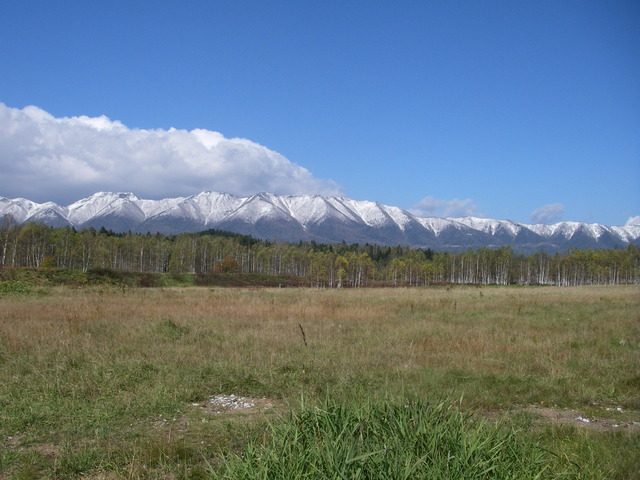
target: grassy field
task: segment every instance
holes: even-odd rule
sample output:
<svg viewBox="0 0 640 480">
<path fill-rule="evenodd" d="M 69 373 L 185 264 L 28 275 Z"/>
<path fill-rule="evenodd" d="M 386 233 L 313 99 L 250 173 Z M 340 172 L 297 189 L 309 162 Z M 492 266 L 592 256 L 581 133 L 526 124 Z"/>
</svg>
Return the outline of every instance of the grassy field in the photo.
<svg viewBox="0 0 640 480">
<path fill-rule="evenodd" d="M 640 469 L 640 290 L 636 287 L 446 287 L 348 290 L 187 288 L 31 287 L 21 282 L 5 282 L 0 289 L 0 479 L 71 478 L 300 478 L 300 472 L 311 472 L 311 478 L 527 478 L 634 479 Z M 229 394 L 237 396 L 234 407 L 215 403 Z"/>
</svg>

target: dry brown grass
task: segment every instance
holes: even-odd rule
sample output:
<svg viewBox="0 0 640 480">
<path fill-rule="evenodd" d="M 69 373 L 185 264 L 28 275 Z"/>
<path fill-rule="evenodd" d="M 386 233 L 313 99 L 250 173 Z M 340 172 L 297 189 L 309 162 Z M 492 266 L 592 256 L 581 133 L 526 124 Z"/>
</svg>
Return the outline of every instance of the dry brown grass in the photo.
<svg viewBox="0 0 640 480">
<path fill-rule="evenodd" d="M 90 358 L 113 357 L 121 349 L 150 362 L 178 361 L 195 364 L 208 363 L 246 364 L 259 368 L 299 362 L 332 372 L 338 369 L 348 376 L 373 369 L 400 373 L 431 369 L 457 370 L 467 375 L 506 375 L 561 379 L 586 377 L 600 381 L 620 379 L 638 371 L 637 349 L 640 342 L 640 318 L 636 287 L 582 287 L 578 288 L 491 288 L 344 290 L 260 290 L 188 289 L 134 290 L 127 293 L 61 290 L 58 294 L 34 298 L 2 299 L 0 333 L 5 353 L 28 352 L 33 355 L 82 353 Z M 298 324 L 303 325 L 309 348 L 304 347 Z M 162 336 L 162 328 L 175 330 Z"/>
</svg>

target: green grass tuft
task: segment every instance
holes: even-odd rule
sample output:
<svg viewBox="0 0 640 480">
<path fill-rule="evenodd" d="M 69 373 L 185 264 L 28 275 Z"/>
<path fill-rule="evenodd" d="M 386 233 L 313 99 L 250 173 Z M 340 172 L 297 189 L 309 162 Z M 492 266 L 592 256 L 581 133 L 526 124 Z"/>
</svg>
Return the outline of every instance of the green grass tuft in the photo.
<svg viewBox="0 0 640 480">
<path fill-rule="evenodd" d="M 284 422 L 273 425 L 265 442 L 251 441 L 242 454 L 229 455 L 220 472 L 211 471 L 213 476 L 217 474 L 228 480 L 254 478 L 301 479 L 414 479 L 444 480 L 455 479 L 521 479 L 550 478 L 551 456 L 536 444 L 520 440 L 514 431 L 474 420 L 467 414 L 445 402 L 432 405 L 419 400 L 405 403 L 378 403 L 342 404 L 327 402 L 319 407 L 304 407 Z"/>
</svg>

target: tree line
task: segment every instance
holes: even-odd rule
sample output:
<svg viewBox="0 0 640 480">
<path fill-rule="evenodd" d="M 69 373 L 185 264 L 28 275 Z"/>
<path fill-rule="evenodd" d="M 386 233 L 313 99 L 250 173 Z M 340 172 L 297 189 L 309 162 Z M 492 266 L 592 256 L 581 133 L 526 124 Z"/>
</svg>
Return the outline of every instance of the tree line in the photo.
<svg viewBox="0 0 640 480">
<path fill-rule="evenodd" d="M 321 244 L 314 242 L 289 243 L 260 240 L 248 236 L 214 230 L 174 235 L 121 233 L 90 228 L 78 231 L 70 227 L 53 228 L 40 223 L 13 224 L 7 217 L 0 228 L 0 268 L 11 267 L 58 268 L 78 270 L 105 269 L 151 273 L 208 274 L 213 272 L 278 275 L 289 275 L 304 279 L 307 285 L 321 287 L 356 287 L 377 285 L 400 286 L 417 286 L 433 284 L 540 285 L 640 284 L 640 247 L 631 244 L 625 249 L 602 250 L 583 250 L 575 249 L 553 254 L 541 251 L 528 255 L 515 253 L 510 247 L 481 248 L 460 253 L 438 252 L 428 249 L 371 245 Z"/>
</svg>

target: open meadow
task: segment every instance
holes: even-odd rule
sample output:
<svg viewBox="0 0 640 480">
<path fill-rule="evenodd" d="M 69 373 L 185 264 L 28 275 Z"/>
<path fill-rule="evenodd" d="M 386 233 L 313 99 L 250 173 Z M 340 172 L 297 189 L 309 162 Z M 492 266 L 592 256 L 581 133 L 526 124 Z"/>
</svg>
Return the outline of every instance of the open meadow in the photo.
<svg viewBox="0 0 640 480">
<path fill-rule="evenodd" d="M 98 286 L 77 288 L 52 286 L 0 294 L 0 479 L 70 478 L 103 479 L 184 478 L 299 478 L 303 471 L 315 478 L 538 478 L 634 479 L 640 469 L 640 290 L 637 286 L 549 287 L 437 287 L 385 289 L 129 288 Z"/>
</svg>

